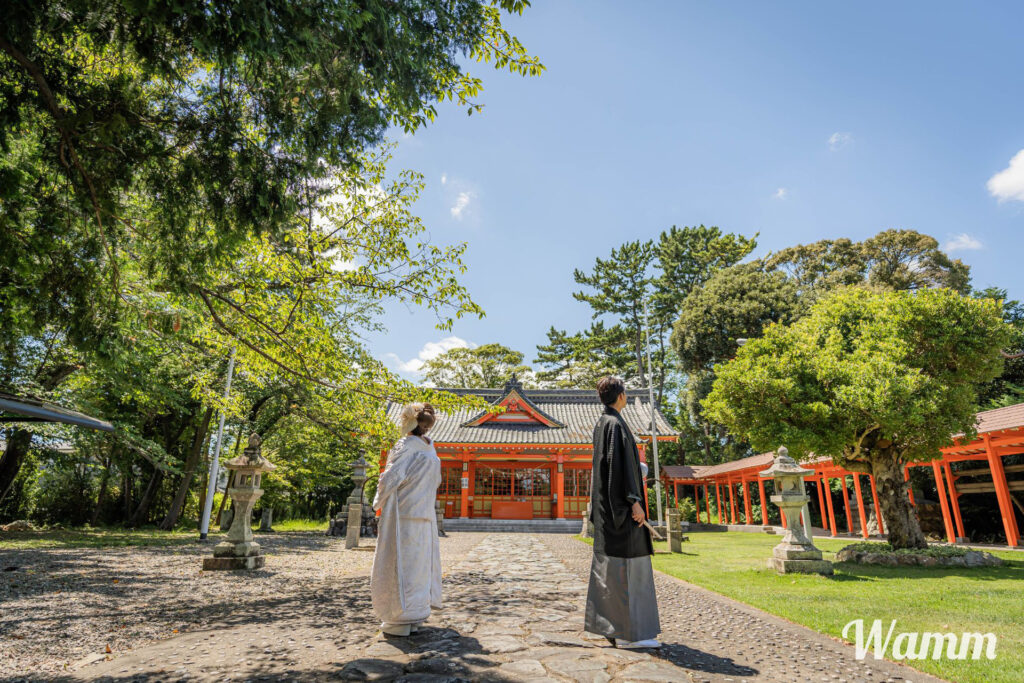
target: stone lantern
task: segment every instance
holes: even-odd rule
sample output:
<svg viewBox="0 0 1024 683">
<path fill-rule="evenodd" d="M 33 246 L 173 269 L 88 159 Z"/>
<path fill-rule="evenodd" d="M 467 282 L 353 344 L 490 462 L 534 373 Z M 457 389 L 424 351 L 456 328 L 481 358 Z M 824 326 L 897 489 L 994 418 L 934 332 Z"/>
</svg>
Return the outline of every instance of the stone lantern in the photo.
<svg viewBox="0 0 1024 683">
<path fill-rule="evenodd" d="M 234 472 L 233 485 L 227 492 L 233 501 L 235 513 L 226 539 L 215 546 L 213 558 L 204 558 L 203 570 L 256 569 L 264 566 L 265 558 L 261 553 L 260 545 L 254 541 L 251 526 L 251 517 L 254 505 L 264 492 L 260 487 L 262 474 L 277 468 L 261 455 L 261 438 L 255 433 L 250 436 L 248 446 L 241 456 L 225 462 L 225 468 Z"/>
<path fill-rule="evenodd" d="M 799 524 L 800 511 L 809 499 L 804 490 L 803 479 L 814 472 L 801 468 L 788 454 L 788 449 L 780 446 L 772 466 L 767 470 L 760 472 L 761 477 L 773 479 L 775 494 L 769 499 L 782 510 L 785 517 L 785 535 L 780 543 L 773 549 L 773 556 L 768 564 L 781 573 L 816 573 L 829 575 L 833 573 L 832 563 L 822 559 L 822 553 L 813 544 Z"/>
<path fill-rule="evenodd" d="M 358 459 L 350 463 L 351 473 L 350 475 L 353 487 L 348 498 L 335 518 L 331 520 L 327 534 L 331 536 L 346 536 L 346 548 L 353 548 L 358 546 L 360 537 L 376 537 L 376 518 L 371 506 L 364 503 L 364 487 L 366 480 L 367 463 L 365 459 L 365 452 L 361 451 Z"/>
</svg>

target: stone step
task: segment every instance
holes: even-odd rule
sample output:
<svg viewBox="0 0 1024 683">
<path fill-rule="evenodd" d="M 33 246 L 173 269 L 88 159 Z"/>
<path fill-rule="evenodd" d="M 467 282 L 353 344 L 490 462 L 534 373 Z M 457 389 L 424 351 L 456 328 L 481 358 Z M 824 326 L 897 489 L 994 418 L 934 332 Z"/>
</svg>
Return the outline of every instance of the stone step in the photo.
<svg viewBox="0 0 1024 683">
<path fill-rule="evenodd" d="M 444 523 L 444 531 L 474 532 L 525 533 L 543 533 L 580 534 L 583 521 L 574 519 L 566 520 L 513 520 L 445 518 Z"/>
</svg>

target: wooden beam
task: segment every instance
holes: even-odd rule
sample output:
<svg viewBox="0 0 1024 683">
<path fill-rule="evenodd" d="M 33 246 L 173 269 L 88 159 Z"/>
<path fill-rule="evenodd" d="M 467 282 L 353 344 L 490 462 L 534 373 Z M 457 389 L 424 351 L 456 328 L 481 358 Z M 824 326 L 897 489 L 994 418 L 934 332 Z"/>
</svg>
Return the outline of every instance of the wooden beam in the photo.
<svg viewBox="0 0 1024 683">
<path fill-rule="evenodd" d="M 766 526 L 769 524 L 768 519 L 768 501 L 765 494 L 764 480 L 758 477 L 758 483 L 760 499 L 761 513 L 761 522 L 762 526 Z"/>
<path fill-rule="evenodd" d="M 843 499 L 844 507 L 848 530 L 850 534 L 854 534 L 853 522 L 849 506 L 849 496 L 845 474 L 840 477 L 842 486 Z"/>
<path fill-rule="evenodd" d="M 886 533 L 884 525 L 878 497 L 874 475 L 868 475 L 872 493 L 872 498 L 876 516 L 876 520 L 878 525 L 879 533 L 883 535 Z"/>
<path fill-rule="evenodd" d="M 858 473 L 852 473 L 855 492 L 856 497 L 857 496 L 859 519 L 863 538 L 869 538 L 866 516 L 864 509 L 864 504 L 860 482 Z"/>
<path fill-rule="evenodd" d="M 955 522 L 958 539 L 966 539 L 958 498 L 959 494 L 957 491 L 954 478 L 951 471 L 951 465 L 947 462 L 942 462 L 942 468 L 945 475 Z"/>
<path fill-rule="evenodd" d="M 944 485 L 943 484 L 943 477 L 938 460 L 932 460 L 932 467 L 935 478 L 936 486 L 945 529 L 949 543 L 955 543 L 956 539 L 956 535 L 954 529 Z"/>
<path fill-rule="evenodd" d="M 1010 493 L 1000 457 L 996 455 L 989 443 L 989 437 L 985 434 L 986 448 L 988 455 L 988 459 L 999 504 L 1007 543 L 1011 547 L 1019 547 L 1019 537 L 1013 510 L 1010 500 Z"/>
</svg>

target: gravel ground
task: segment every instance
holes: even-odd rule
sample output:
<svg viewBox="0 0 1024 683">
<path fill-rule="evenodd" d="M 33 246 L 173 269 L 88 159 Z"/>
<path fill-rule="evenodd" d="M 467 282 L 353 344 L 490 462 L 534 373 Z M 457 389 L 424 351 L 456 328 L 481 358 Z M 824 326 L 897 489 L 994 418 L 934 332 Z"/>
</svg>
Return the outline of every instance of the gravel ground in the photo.
<svg viewBox="0 0 1024 683">
<path fill-rule="evenodd" d="M 694 681 L 766 680 L 771 681 L 905 681 L 937 683 L 940 679 L 893 662 L 870 659 L 857 661 L 852 646 L 726 597 L 655 571 L 655 583 L 663 632 L 659 638 L 665 645 L 658 654 L 674 664 Z M 542 536 L 543 544 L 583 581 L 589 576 L 593 548 L 575 539 L 558 539 Z"/>
<path fill-rule="evenodd" d="M 275 618 L 301 606 L 328 602 L 348 585 L 363 583 L 371 568 L 373 552 L 344 551 L 344 539 L 327 538 L 320 532 L 289 532 L 257 536 L 267 555 L 266 568 L 240 576 L 233 572 L 201 572 L 201 558 L 212 554 L 212 544 L 187 546 L 66 549 L 62 548 L 3 551 L 1 564 L 18 570 L 0 573 L 0 679 L 38 678 L 76 669 L 90 659 L 114 658 L 129 651 L 191 631 L 213 629 Z M 453 534 L 441 540 L 442 561 L 446 571 L 484 537 L 478 534 Z"/>
</svg>

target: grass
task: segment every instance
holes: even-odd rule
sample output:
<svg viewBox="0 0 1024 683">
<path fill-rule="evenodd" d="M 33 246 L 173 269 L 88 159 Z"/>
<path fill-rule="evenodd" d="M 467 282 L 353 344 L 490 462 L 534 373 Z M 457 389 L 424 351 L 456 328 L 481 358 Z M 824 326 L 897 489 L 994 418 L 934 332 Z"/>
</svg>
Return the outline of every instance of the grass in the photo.
<svg viewBox="0 0 1024 683">
<path fill-rule="evenodd" d="M 179 528 L 169 532 L 151 528 L 128 529 L 118 528 L 83 527 L 67 529 L 42 529 L 33 531 L 0 533 L 0 551 L 57 548 L 108 548 L 134 546 L 139 547 L 153 546 L 164 547 L 193 544 L 198 540 L 198 531 L 192 528 Z M 326 531 L 329 525 L 326 520 L 296 519 L 275 522 L 273 526 L 275 532 Z M 219 529 L 211 528 L 210 538 L 219 540 L 222 535 Z M 253 524 L 253 530 L 257 532 L 259 519 Z"/>
<path fill-rule="evenodd" d="M 301 519 L 290 519 L 282 521 L 275 521 L 272 526 L 276 532 L 311 531 L 321 531 L 325 532 L 328 528 L 329 524 L 327 520 Z M 258 527 L 258 519 L 253 528 Z"/>
<path fill-rule="evenodd" d="M 949 680 L 976 683 L 1024 680 L 1024 553 L 1009 551 L 992 553 L 1008 561 L 1003 567 L 968 568 L 885 567 L 838 563 L 833 577 L 776 574 L 766 563 L 781 536 L 739 532 L 690 532 L 690 541 L 683 544 L 683 554 L 654 556 L 654 568 L 839 639 L 843 628 L 851 620 L 863 618 L 867 630 L 874 619 L 881 619 L 886 632 L 892 619 L 898 620 L 894 632 L 992 632 L 999 638 L 995 659 L 905 661 L 915 668 Z M 834 560 L 835 552 L 850 544 L 850 540 L 814 539 L 825 559 Z M 694 626 L 699 629 L 699 616 L 695 617 Z M 658 549 L 665 549 L 665 543 L 657 543 Z"/>
<path fill-rule="evenodd" d="M 59 529 L 4 533 L 0 535 L 0 550 L 21 550 L 55 548 L 98 548 L 136 546 L 173 546 L 194 543 L 198 537 L 198 532 L 179 530 L 168 532 L 151 528 L 129 529 L 78 528 L 76 529 Z"/>
</svg>

